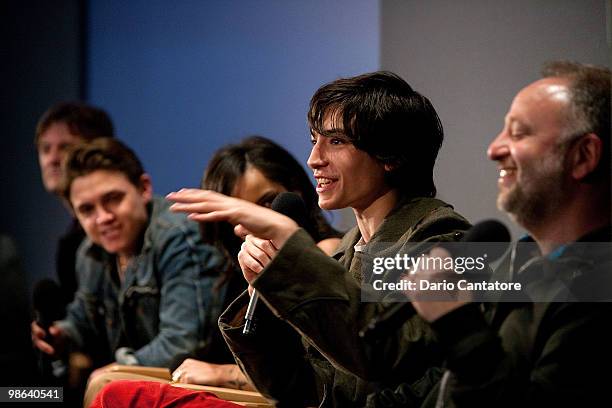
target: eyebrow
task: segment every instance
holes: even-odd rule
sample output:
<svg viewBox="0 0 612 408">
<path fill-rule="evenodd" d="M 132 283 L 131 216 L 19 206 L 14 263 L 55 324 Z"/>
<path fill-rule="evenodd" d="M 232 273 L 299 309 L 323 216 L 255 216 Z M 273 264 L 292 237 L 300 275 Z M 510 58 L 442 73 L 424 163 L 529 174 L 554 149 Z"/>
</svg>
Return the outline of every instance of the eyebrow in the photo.
<svg viewBox="0 0 612 408">
<path fill-rule="evenodd" d="M 314 129 L 311 129 L 311 135 L 313 135 L 313 131 L 325 137 L 338 137 L 347 138 L 347 137 L 343 129 L 339 128 L 331 128 L 331 129 L 319 131 L 315 131 Z"/>
<path fill-rule="evenodd" d="M 521 126 L 528 127 L 530 127 L 530 124 L 527 122 L 521 119 L 519 119 L 515 117 L 508 117 L 507 120 L 507 124 L 510 126 L 514 124 Z"/>
</svg>

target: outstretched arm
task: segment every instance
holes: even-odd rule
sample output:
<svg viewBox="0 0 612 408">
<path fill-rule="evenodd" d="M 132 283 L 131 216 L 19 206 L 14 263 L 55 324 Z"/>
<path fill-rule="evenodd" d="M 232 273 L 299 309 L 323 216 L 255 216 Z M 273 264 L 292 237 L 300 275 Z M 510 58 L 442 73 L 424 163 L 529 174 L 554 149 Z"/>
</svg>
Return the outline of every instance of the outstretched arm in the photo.
<svg viewBox="0 0 612 408">
<path fill-rule="evenodd" d="M 280 248 L 291 235 L 300 227 L 288 217 L 269 209 L 244 200 L 230 197 L 213 191 L 197 189 L 182 189 L 177 192 L 172 192 L 165 197 L 169 200 L 176 202 L 171 207 L 171 211 L 187 213 L 190 219 L 201 222 L 226 221 L 236 226 L 238 231 L 243 235 L 249 233 L 259 238 L 271 240 L 276 248 Z"/>
</svg>

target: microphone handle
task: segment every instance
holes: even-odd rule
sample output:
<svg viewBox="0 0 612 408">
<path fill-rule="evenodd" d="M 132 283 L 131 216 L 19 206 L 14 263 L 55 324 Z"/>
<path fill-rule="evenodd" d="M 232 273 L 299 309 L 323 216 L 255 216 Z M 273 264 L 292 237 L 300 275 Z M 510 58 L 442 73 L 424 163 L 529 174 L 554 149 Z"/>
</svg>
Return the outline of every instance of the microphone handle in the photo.
<svg viewBox="0 0 612 408">
<path fill-rule="evenodd" d="M 254 289 L 249 302 L 245 316 L 245 324 L 243 330 L 243 334 L 246 335 L 253 334 L 256 328 L 254 315 L 259 296 L 258 292 Z"/>
<path fill-rule="evenodd" d="M 290 192 L 284 192 L 277 195 L 271 205 L 271 209 L 290 218 L 300 226 L 304 226 L 307 219 L 307 214 L 305 205 L 303 200 L 298 194 Z M 245 317 L 245 325 L 243 329 L 243 334 L 247 335 L 255 332 L 256 328 L 256 323 L 254 315 L 259 296 L 259 294 L 254 290 L 249 301 Z"/>
</svg>

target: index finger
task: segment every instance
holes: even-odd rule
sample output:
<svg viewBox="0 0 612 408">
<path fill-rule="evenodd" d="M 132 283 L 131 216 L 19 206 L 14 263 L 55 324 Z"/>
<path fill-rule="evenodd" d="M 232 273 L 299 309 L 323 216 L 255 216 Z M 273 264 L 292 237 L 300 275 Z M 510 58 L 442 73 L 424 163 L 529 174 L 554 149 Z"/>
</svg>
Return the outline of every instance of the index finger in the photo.
<svg viewBox="0 0 612 408">
<path fill-rule="evenodd" d="M 37 338 L 35 338 L 33 344 L 40 350 L 46 354 L 52 355 L 55 353 L 55 349 L 48 343 L 41 339 Z"/>
<path fill-rule="evenodd" d="M 46 334 L 45 330 L 40 327 L 36 322 L 37 321 L 32 321 L 31 324 L 31 331 L 34 336 L 41 338 L 45 336 Z"/>
<path fill-rule="evenodd" d="M 171 192 L 166 195 L 166 199 L 176 202 L 183 203 L 196 203 L 205 200 L 211 196 L 213 192 L 208 190 L 197 189 L 191 188 L 183 188 L 175 192 Z"/>
</svg>

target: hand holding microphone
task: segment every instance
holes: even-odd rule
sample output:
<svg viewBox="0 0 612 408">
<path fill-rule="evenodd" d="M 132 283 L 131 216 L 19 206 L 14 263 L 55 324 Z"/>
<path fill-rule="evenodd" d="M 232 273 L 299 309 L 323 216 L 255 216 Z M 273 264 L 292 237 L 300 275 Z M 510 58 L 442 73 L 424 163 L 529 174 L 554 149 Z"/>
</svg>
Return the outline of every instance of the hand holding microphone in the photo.
<svg viewBox="0 0 612 408">
<path fill-rule="evenodd" d="M 245 278 L 250 284 L 276 255 L 277 249 L 272 242 L 273 241 L 258 238 L 252 235 L 247 235 L 238 255 L 238 262 Z M 248 290 L 252 291 L 251 286 Z"/>
<path fill-rule="evenodd" d="M 269 263 L 274 257 L 278 250 L 272 241 L 258 238 L 248 234 L 238 256 L 238 260 L 246 280 L 250 283 Z M 301 197 L 294 193 L 287 192 L 281 193 L 274 199 L 271 206 L 272 210 L 287 216 L 301 226 L 306 225 L 307 215 L 305 205 Z M 249 286 L 249 292 L 251 296 L 245 317 L 245 325 L 243 331 L 244 334 L 249 334 L 255 331 L 254 315 L 259 294 Z"/>
<path fill-rule="evenodd" d="M 300 196 L 294 193 L 280 193 L 272 204 L 272 210 L 241 199 L 230 197 L 213 191 L 197 189 L 181 189 L 180 191 L 169 193 L 165 198 L 176 203 L 169 208 L 174 212 L 187 213 L 190 219 L 200 222 L 211 222 L 226 221 L 236 226 L 235 231 L 240 235 L 244 235 L 248 232 L 262 240 L 268 240 L 274 249 L 261 247 L 267 245 L 258 240 L 261 246 L 256 246 L 253 240 L 245 243 L 253 252 L 262 251 L 267 256 L 260 253 L 259 260 L 247 261 L 250 256 L 243 252 L 242 263 L 246 266 L 245 278 L 250 282 L 263 268 L 269 261 L 266 256 L 271 260 L 274 254 L 295 231 L 299 224 L 303 226 L 307 218 L 305 206 Z M 253 311 L 258 297 L 253 293 L 249 310 Z M 246 332 L 250 324 L 247 316 Z"/>
<path fill-rule="evenodd" d="M 58 353 L 57 347 L 61 348 L 63 337 L 63 332 L 57 327 L 53 325 L 54 321 L 59 320 L 64 317 L 65 311 L 63 306 L 61 290 L 55 281 L 48 279 L 41 279 L 35 286 L 33 290 L 33 306 L 35 318 L 31 325 L 31 331 L 33 344 L 40 350 L 46 354 L 50 355 L 54 355 Z"/>
<path fill-rule="evenodd" d="M 511 237 L 507 228 L 501 223 L 495 220 L 487 220 L 479 223 L 470 229 L 457 245 L 450 243 L 440 243 L 429 253 L 438 257 L 453 256 L 476 257 L 482 255 L 482 251 L 486 249 L 488 262 L 492 262 L 500 258 L 508 247 Z M 429 301 L 421 302 L 414 300 L 398 303 L 384 311 L 381 315 L 375 317 L 359 332 L 360 336 L 368 341 L 375 341 L 386 336 L 395 331 L 417 312 L 427 320 L 433 320 L 461 305 L 464 302 L 439 302 Z M 475 243 L 474 246 L 468 243 Z"/>
</svg>

